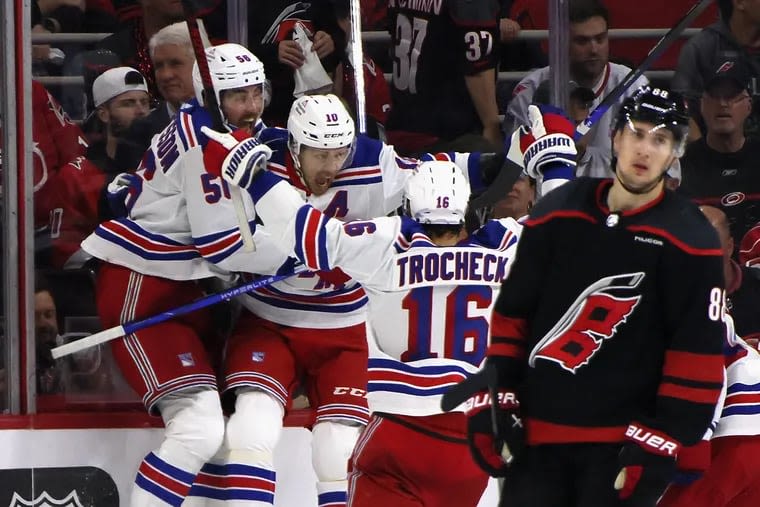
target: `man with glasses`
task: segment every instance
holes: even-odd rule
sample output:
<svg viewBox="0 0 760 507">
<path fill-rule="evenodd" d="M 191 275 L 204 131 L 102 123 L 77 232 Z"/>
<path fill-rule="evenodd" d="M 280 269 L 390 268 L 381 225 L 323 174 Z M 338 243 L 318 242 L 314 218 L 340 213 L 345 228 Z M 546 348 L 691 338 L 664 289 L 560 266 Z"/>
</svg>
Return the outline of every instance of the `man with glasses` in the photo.
<svg viewBox="0 0 760 507">
<path fill-rule="evenodd" d="M 700 101 L 700 112 L 706 126 L 705 136 L 689 145 L 684 156 L 681 160 L 683 180 L 679 191 L 701 204 L 714 206 L 722 210 L 728 216 L 735 245 L 739 244 L 743 236 L 760 218 L 760 173 L 756 168 L 760 155 L 760 140 L 745 137 L 745 123 L 752 111 L 752 101 L 748 90 L 752 76 L 751 71 L 743 60 L 726 59 L 718 64 L 706 85 Z"/>
</svg>

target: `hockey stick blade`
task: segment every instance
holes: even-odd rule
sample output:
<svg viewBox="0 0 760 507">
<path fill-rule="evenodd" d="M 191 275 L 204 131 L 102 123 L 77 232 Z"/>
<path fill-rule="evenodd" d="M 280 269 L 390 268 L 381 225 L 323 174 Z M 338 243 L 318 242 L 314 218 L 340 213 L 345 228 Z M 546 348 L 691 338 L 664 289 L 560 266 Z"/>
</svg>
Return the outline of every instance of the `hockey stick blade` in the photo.
<svg viewBox="0 0 760 507">
<path fill-rule="evenodd" d="M 705 10 L 712 0 L 701 0 L 695 4 L 691 8 L 672 29 L 666 33 L 652 48 L 639 66 L 629 72 L 625 77 L 577 127 L 574 136 L 576 141 L 580 140 L 600 119 L 609 109 L 612 105 L 616 103 L 637 79 L 644 74 L 669 46 L 680 37 L 681 33 Z"/>
<path fill-rule="evenodd" d="M 131 321 L 99 332 L 78 340 L 53 348 L 51 352 L 54 359 L 60 358 L 138 331 L 174 318 L 233 298 L 259 288 L 270 285 L 289 277 L 306 271 L 305 266 L 301 266 L 291 273 L 279 275 L 273 275 L 254 280 L 202 298 L 182 306 L 139 320 Z"/>
<path fill-rule="evenodd" d="M 462 381 L 448 389 L 443 395 L 441 401 L 441 409 L 445 412 L 450 412 L 476 394 L 481 391 L 488 389 L 491 371 L 485 368 L 480 371 L 468 377 Z"/>
<path fill-rule="evenodd" d="M 505 161 L 501 169 L 492 183 L 479 195 L 470 202 L 471 209 L 479 209 L 494 204 L 506 196 L 509 192 L 514 184 L 519 178 L 523 171 L 523 167 L 505 157 Z"/>
</svg>

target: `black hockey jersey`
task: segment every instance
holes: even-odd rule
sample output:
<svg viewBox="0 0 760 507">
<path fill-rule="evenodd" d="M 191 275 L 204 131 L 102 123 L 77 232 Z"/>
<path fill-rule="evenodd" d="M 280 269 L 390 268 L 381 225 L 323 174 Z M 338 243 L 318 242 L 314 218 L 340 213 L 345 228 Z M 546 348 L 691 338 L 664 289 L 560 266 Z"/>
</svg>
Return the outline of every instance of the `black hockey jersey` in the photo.
<svg viewBox="0 0 760 507">
<path fill-rule="evenodd" d="M 580 178 L 546 195 L 532 211 L 518 245 L 515 263 L 496 303 L 492 326 L 493 337 L 488 354 L 499 367 L 502 386 L 518 390 L 529 444 L 585 442 L 622 442 L 626 425 L 634 421 L 666 433 L 686 446 L 699 442 L 710 423 L 723 379 L 722 356 L 724 297 L 721 251 L 716 232 L 694 203 L 668 190 L 646 206 L 619 214 L 610 214 L 605 202 L 612 180 Z"/>
<path fill-rule="evenodd" d="M 452 139 L 467 132 L 480 131 L 482 126 L 466 87 L 464 75 L 472 75 L 496 66 L 499 41 L 498 23 L 499 2 L 495 0 L 390 0 L 388 5 L 389 23 L 394 54 L 393 63 L 392 109 L 388 121 L 388 129 L 426 133 L 445 139 Z"/>
<path fill-rule="evenodd" d="M 719 208 L 727 215 L 737 250 L 743 236 L 753 225 L 760 221 L 760 172 L 756 169 L 760 158 L 760 140 L 747 139 L 742 149 L 734 153 L 721 153 L 709 148 L 704 137 L 690 144 L 681 160 L 682 172 L 682 182 L 678 192 L 689 197 L 699 204 L 710 205 Z"/>
</svg>

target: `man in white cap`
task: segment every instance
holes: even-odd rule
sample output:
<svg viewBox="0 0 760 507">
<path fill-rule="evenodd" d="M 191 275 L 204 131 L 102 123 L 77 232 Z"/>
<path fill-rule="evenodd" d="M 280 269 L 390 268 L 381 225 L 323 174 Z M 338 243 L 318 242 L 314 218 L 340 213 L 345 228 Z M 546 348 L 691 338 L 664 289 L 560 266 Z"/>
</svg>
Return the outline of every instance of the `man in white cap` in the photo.
<svg viewBox="0 0 760 507">
<path fill-rule="evenodd" d="M 145 79 L 138 71 L 130 67 L 117 67 L 106 71 L 95 79 L 92 89 L 93 101 L 96 108 L 94 113 L 103 125 L 103 139 L 95 142 L 88 148 L 86 156 L 76 158 L 63 165 L 56 176 L 45 208 L 50 210 L 50 264 L 57 269 L 79 268 L 91 257 L 80 249 L 79 243 L 92 232 L 100 222 L 113 218 L 113 213 L 106 198 L 106 189 L 119 173 L 132 173 L 136 168 L 140 158 L 132 155 L 131 145 L 125 142 L 124 135 L 135 119 L 145 117 L 149 110 L 149 97 Z"/>
<path fill-rule="evenodd" d="M 150 99 L 145 78 L 136 69 L 129 67 L 116 67 L 106 71 L 94 80 L 92 90 L 93 101 L 97 118 L 105 125 L 103 141 L 92 145 L 88 151 L 87 157 L 105 170 L 117 172 L 136 169 L 133 167 L 122 167 L 119 161 L 135 160 L 133 157 L 127 157 L 117 156 L 120 140 L 125 134 L 134 120 L 145 117 L 150 112 Z"/>
</svg>

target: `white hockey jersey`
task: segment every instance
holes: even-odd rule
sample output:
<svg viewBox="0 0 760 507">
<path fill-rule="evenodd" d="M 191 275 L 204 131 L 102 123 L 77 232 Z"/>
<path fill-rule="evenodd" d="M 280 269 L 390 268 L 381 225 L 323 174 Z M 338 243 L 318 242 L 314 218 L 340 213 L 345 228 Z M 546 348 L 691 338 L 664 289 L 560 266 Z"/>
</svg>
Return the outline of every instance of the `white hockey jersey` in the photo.
<svg viewBox="0 0 760 507">
<path fill-rule="evenodd" d="M 103 222 L 82 244 L 83 249 L 98 259 L 129 268 L 143 274 L 177 280 L 190 280 L 215 276 L 230 278 L 230 272 L 245 269 L 274 273 L 287 257 L 287 252 L 279 252 L 275 245 L 267 242 L 265 231 L 255 230 L 254 238 L 259 249 L 251 253 L 243 252 L 242 239 L 227 183 L 204 170 L 202 149 L 209 139 L 200 131 L 202 126 L 212 126 L 212 121 L 207 111 L 194 100 L 182 106 L 172 122 L 160 133 L 154 137 L 136 173 L 141 178 L 130 190 L 128 217 Z M 249 216 L 254 216 L 251 198 L 243 192 L 243 200 Z M 252 218 L 249 224 L 253 231 L 255 226 Z"/>
<path fill-rule="evenodd" d="M 728 316 L 726 320 L 728 329 L 727 340 L 725 346 L 727 385 L 725 402 L 713 438 L 728 436 L 753 435 L 760 435 L 760 354 L 757 349 L 752 348 L 735 333 L 732 319 Z"/>
<path fill-rule="evenodd" d="M 327 192 L 319 196 L 309 193 L 295 169 L 287 145 L 287 131 L 280 128 L 267 128 L 258 138 L 274 150 L 267 169 L 297 188 L 302 197 L 327 216 L 343 221 L 381 217 L 393 212 L 401 205 L 403 191 L 406 181 L 418 164 L 417 160 L 400 157 L 391 146 L 362 135 L 357 136 L 353 153 L 346 167 L 339 172 Z M 360 285 L 339 270 L 321 269 L 317 272 L 306 272 L 254 291 L 241 298 L 243 305 L 258 316 L 279 324 L 305 328 L 338 328 L 361 324 L 366 320 L 366 296 Z M 439 158 L 446 158 L 457 164 L 469 178 L 474 187 L 482 186 L 480 179 L 480 154 L 450 153 L 435 155 Z"/>
<path fill-rule="evenodd" d="M 383 217 L 366 221 L 340 222 L 303 203 L 291 188 L 263 174 L 255 183 L 259 188 L 255 191 L 257 212 L 274 237 L 281 233 L 280 242 L 292 247 L 298 258 L 311 269 L 331 269 L 337 267 L 361 283 L 369 299 L 368 335 L 370 346 L 368 396 L 371 410 L 421 416 L 441 413 L 440 399 L 445 390 L 478 370 L 488 346 L 490 314 L 502 281 L 509 272 L 522 226 L 512 219 L 494 220 L 455 246 L 441 247 L 434 245 L 418 223 L 406 217 Z"/>
<path fill-rule="evenodd" d="M 612 121 L 616 117 L 619 106 L 614 104 L 585 137 L 588 139 L 586 151 L 578 163 L 576 176 L 609 177 L 614 176 L 610 169 L 611 161 L 611 131 Z M 527 111 L 540 84 L 550 78 L 550 67 L 544 67 L 536 70 L 524 77 L 515 87 L 512 98 L 507 107 L 505 118 L 505 132 L 511 132 L 521 125 L 528 125 Z M 598 106 L 605 97 L 621 82 L 631 69 L 623 65 L 612 63 L 608 63 L 600 78 L 593 87 L 595 98 L 591 106 L 591 110 Z M 648 79 L 642 76 L 634 82 L 620 99 L 620 103 L 642 86 L 648 84 Z"/>
</svg>

